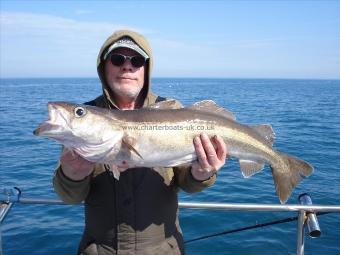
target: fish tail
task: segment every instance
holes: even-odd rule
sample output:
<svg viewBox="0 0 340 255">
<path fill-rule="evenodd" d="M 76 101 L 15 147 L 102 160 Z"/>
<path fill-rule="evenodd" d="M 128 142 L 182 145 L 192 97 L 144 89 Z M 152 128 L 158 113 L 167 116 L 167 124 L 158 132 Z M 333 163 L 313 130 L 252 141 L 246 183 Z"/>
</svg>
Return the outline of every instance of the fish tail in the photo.
<svg viewBox="0 0 340 255">
<path fill-rule="evenodd" d="M 293 190 L 302 179 L 312 174 L 313 170 L 313 166 L 306 162 L 293 156 L 282 153 L 278 153 L 280 158 L 279 163 L 271 166 L 276 192 L 279 197 L 281 203 L 285 203 L 287 201 Z"/>
</svg>

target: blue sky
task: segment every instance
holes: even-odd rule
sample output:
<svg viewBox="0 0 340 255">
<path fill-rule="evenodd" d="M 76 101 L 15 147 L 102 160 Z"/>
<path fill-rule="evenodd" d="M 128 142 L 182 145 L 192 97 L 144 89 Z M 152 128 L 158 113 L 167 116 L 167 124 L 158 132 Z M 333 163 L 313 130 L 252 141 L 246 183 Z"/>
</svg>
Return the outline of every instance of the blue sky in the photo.
<svg viewBox="0 0 340 255">
<path fill-rule="evenodd" d="M 155 59 L 153 77 L 225 77 L 248 78 L 307 78 L 340 79 L 340 1 L 207 1 L 49 1 L 17 1 L 1 0 L 1 22 L 0 71 L 1 77 L 96 77 L 96 60 L 99 49 L 106 38 L 116 29 L 127 28 L 135 30 L 145 35 L 152 45 Z"/>
</svg>

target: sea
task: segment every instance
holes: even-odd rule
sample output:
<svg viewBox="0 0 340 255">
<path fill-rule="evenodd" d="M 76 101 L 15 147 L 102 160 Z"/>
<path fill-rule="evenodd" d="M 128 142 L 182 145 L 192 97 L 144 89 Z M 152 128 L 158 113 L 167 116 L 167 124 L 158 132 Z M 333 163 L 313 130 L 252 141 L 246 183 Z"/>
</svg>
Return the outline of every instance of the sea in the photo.
<svg viewBox="0 0 340 255">
<path fill-rule="evenodd" d="M 287 204 L 297 204 L 299 195 L 305 193 L 310 195 L 314 204 L 327 205 L 340 205 L 340 80 L 266 79 L 154 78 L 152 82 L 152 90 L 162 96 L 179 100 L 186 106 L 204 99 L 210 99 L 234 113 L 238 122 L 251 125 L 255 124 L 268 123 L 272 125 L 276 135 L 274 146 L 277 150 L 297 156 L 311 163 L 316 168 L 312 175 L 302 181 L 294 191 Z M 96 78 L 45 78 L 25 79 L 1 79 L 0 94 L 0 193 L 5 189 L 17 187 L 21 190 L 23 198 L 39 198 L 58 199 L 52 187 L 52 179 L 61 148 L 58 143 L 48 139 L 33 136 L 32 132 L 43 120 L 47 119 L 47 102 L 52 101 L 86 102 L 101 94 L 100 81 Z M 65 205 L 27 204 L 15 203 L 1 226 L 3 255 L 17 255 L 28 254 L 45 255 L 76 254 L 77 248 L 84 226 L 83 205 Z M 264 254 L 277 255 L 296 254 L 297 221 L 285 223 L 216 236 L 185 244 L 186 254 L 202 255 L 209 254 L 219 255 L 226 254 Z M 263 171 L 249 178 L 243 178 L 236 160 L 228 159 L 225 166 L 220 170 L 215 185 L 199 193 L 191 194 L 180 192 L 179 199 L 183 202 L 239 203 L 281 204 L 276 195 L 270 168 L 266 166 Z M 180 222 L 185 240 L 250 226 L 297 216 L 297 212 L 256 212 L 186 209 L 180 209 Z M 319 223 L 322 233 L 319 238 L 310 238 L 306 231 L 305 240 L 305 254 L 326 255 L 340 255 L 340 213 L 331 213 L 318 216 Z"/>
</svg>

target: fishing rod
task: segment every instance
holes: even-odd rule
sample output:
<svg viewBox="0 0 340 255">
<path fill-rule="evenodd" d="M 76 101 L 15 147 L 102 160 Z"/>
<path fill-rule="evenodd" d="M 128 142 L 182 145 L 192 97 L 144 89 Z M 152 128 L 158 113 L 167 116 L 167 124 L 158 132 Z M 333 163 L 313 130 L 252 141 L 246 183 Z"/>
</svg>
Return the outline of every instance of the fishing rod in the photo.
<svg viewBox="0 0 340 255">
<path fill-rule="evenodd" d="M 293 216 L 295 217 L 290 217 L 278 220 L 263 223 L 259 223 L 252 225 L 244 227 L 234 229 L 230 230 L 227 230 L 213 234 L 205 235 L 187 240 L 184 243 L 186 244 L 214 237 L 230 234 L 244 231 L 274 225 L 286 223 L 298 220 L 298 216 Z M 315 230 L 309 233 L 312 238 L 318 237 L 322 234 L 320 230 Z M 330 213 L 332 212 L 319 212 L 318 211 L 317 216 L 325 215 Z"/>
</svg>

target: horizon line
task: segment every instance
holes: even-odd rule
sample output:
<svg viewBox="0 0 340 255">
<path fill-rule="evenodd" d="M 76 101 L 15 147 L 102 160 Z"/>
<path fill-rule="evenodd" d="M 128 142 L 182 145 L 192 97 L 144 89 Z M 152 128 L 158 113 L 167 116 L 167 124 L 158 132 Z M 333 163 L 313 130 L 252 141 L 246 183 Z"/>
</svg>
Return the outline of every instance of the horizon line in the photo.
<svg viewBox="0 0 340 255">
<path fill-rule="evenodd" d="M 340 76 L 339 78 L 318 78 L 296 77 L 209 77 L 199 77 L 183 76 L 185 77 L 177 76 L 157 76 L 150 78 L 153 79 L 263 79 L 284 80 L 340 80 Z M 30 77 L 12 77 L 8 76 L 10 77 L 0 77 L 0 80 L 11 79 L 96 79 L 100 80 L 98 76 L 60 76 L 62 77 L 54 76 L 38 77 L 34 76 Z"/>
</svg>

